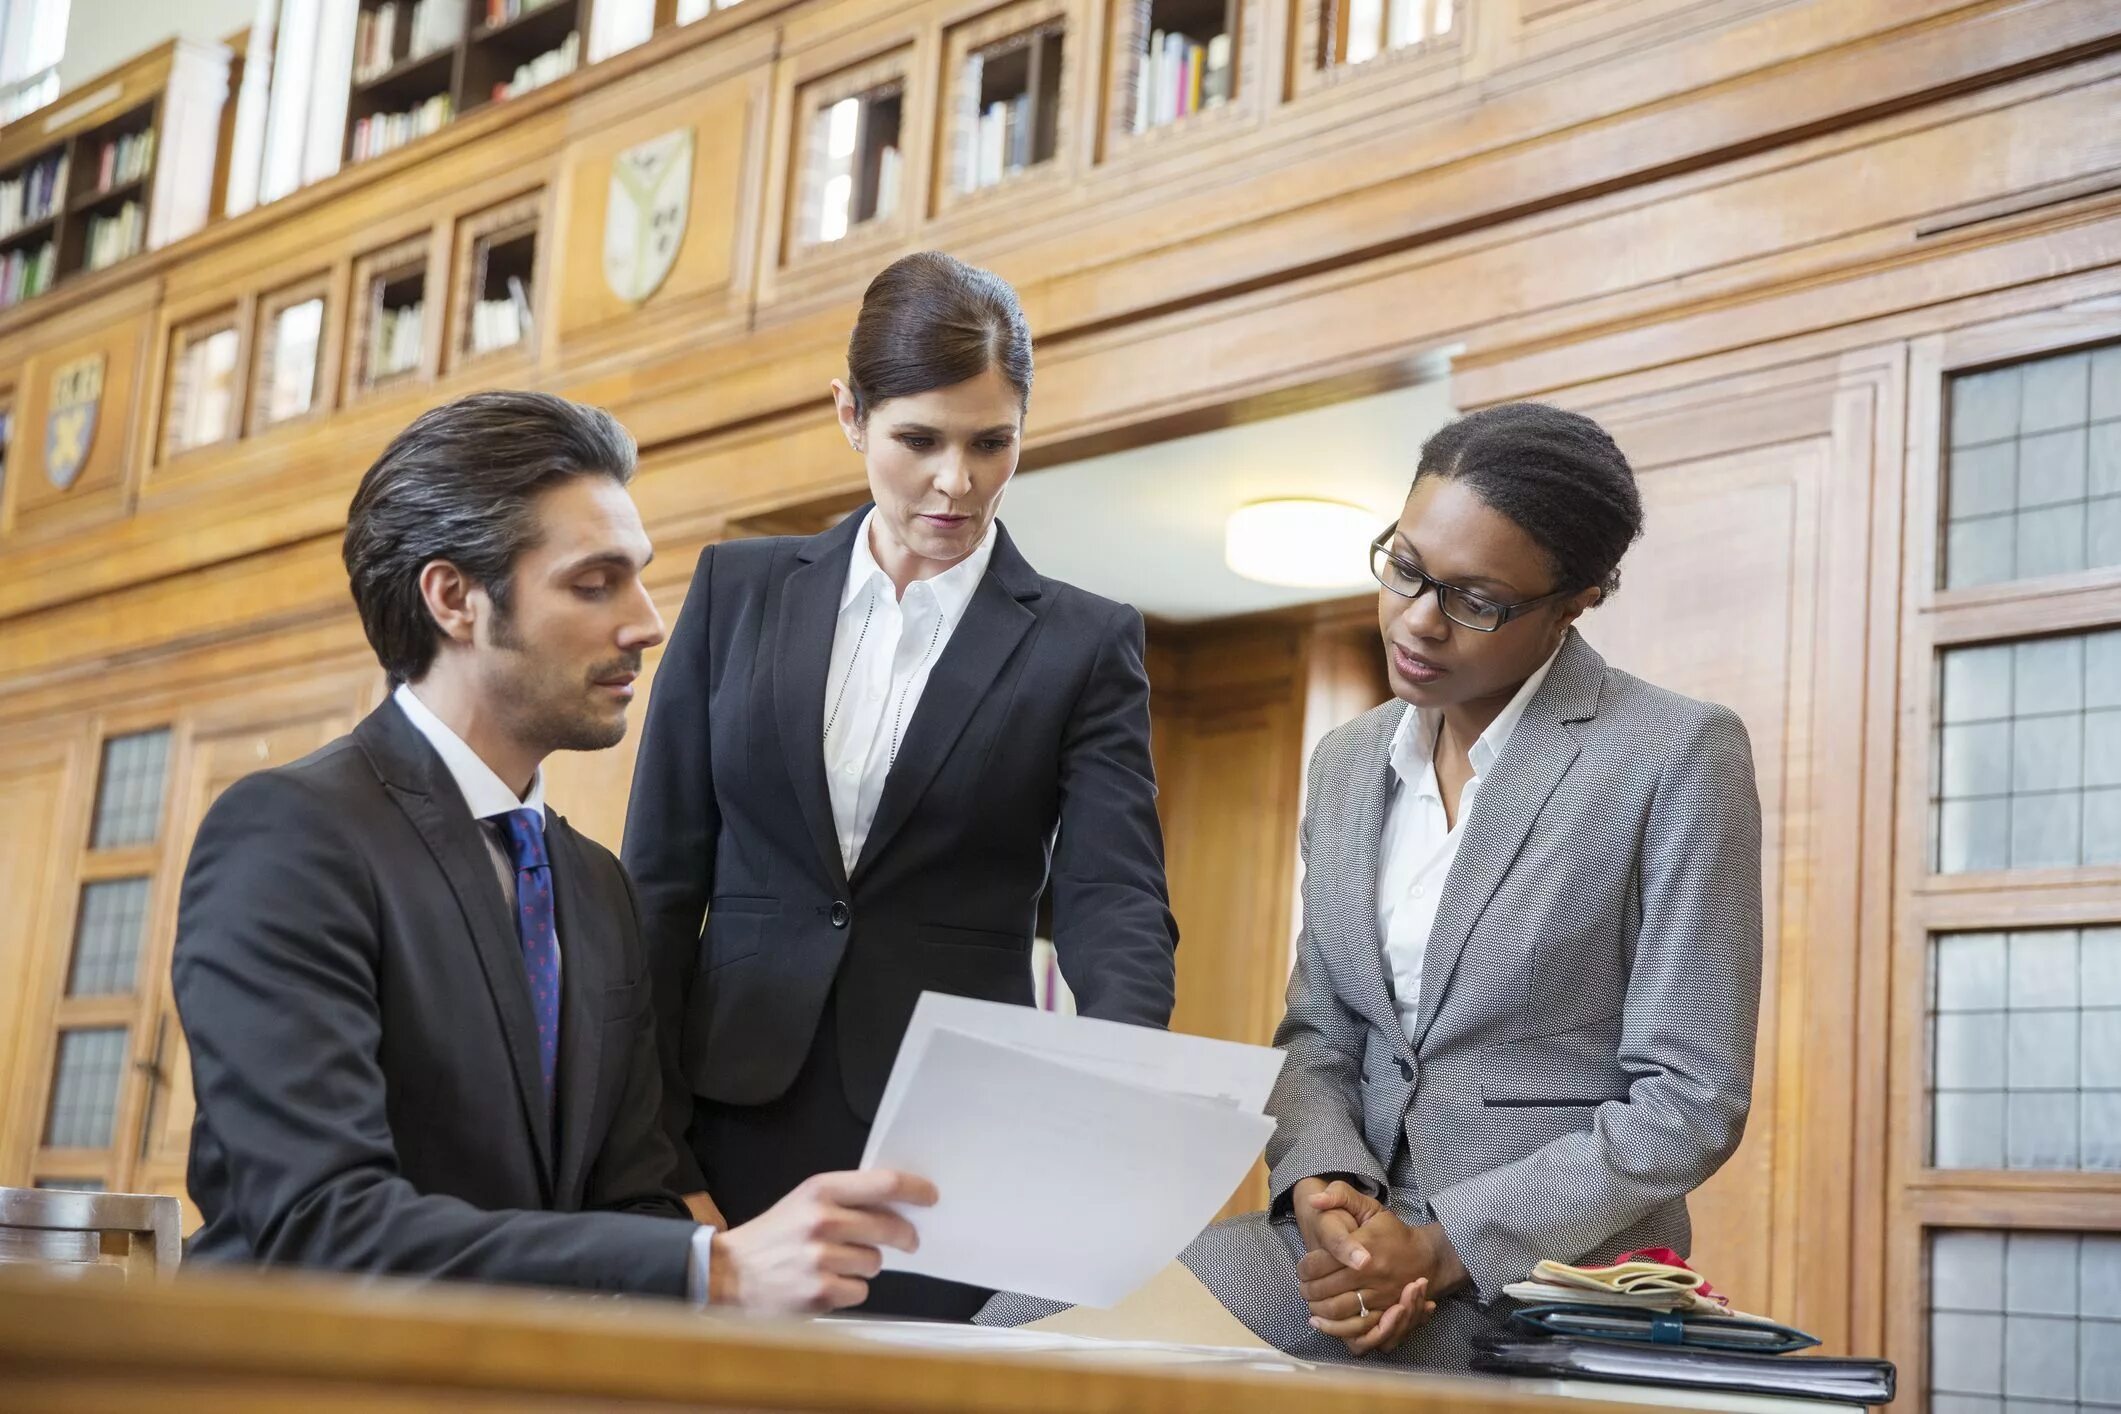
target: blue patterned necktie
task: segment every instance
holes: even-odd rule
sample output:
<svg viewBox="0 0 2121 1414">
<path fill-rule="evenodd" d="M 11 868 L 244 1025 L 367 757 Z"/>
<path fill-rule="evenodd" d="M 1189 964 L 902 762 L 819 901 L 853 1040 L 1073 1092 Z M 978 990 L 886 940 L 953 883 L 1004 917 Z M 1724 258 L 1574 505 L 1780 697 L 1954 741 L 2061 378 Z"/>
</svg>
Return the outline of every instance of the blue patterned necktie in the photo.
<svg viewBox="0 0 2121 1414">
<path fill-rule="evenodd" d="M 556 1069 L 559 991 L 559 960 L 550 863 L 545 844 L 541 811 L 519 809 L 494 817 L 506 838 L 516 871 L 516 922 L 538 1033 L 539 1055 L 548 1113 L 553 1100 Z"/>
</svg>

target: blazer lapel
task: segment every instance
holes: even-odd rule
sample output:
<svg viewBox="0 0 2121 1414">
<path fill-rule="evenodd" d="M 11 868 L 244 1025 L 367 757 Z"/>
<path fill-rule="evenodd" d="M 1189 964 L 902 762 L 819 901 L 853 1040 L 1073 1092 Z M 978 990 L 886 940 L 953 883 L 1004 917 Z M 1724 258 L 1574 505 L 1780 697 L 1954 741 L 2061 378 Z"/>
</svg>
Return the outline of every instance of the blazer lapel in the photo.
<svg viewBox="0 0 2121 1414">
<path fill-rule="evenodd" d="M 1571 629 L 1550 673 L 1524 712 L 1487 779 L 1482 782 L 1455 860 L 1445 881 L 1423 963 L 1419 1019 L 1412 1045 L 1419 1051 L 1470 936 L 1523 847 L 1541 810 L 1579 753 L 1579 743 L 1569 724 L 1594 717 L 1605 670 L 1604 661 Z"/>
<path fill-rule="evenodd" d="M 387 700 L 356 731 L 387 790 L 420 835 L 444 875 L 466 923 L 511 1061 L 518 1101 L 533 1142 L 549 1200 L 553 1182 L 553 1142 L 536 1041 L 536 1028 L 519 940 L 479 827 L 433 751 L 394 703 Z"/>
<path fill-rule="evenodd" d="M 1365 736 L 1354 752 L 1358 772 L 1334 812 L 1325 801 L 1315 802 L 1307 868 L 1321 881 L 1322 918 L 1340 920 L 1333 937 L 1320 937 L 1320 945 L 1350 988 L 1346 997 L 1381 1034 L 1403 1042 L 1403 1030 L 1387 976 L 1377 906 L 1383 822 L 1395 787 L 1389 747 L 1402 715 L 1403 711 L 1376 711 L 1364 724 Z"/>
<path fill-rule="evenodd" d="M 870 867 L 911 814 L 1018 645 L 1037 617 L 1025 604 L 1043 594 L 1037 577 L 1000 525 L 991 561 L 951 638 L 930 673 L 887 779 L 854 873 L 857 878 Z"/>
<path fill-rule="evenodd" d="M 584 881 L 585 861 L 570 826 L 547 808 L 546 837 L 553 870 L 557 929 L 560 940 L 562 1009 L 557 1087 L 558 1151 L 556 1205 L 566 1212 L 579 1206 L 592 1133 L 591 1123 L 600 1079 L 603 1020 L 601 1004 L 610 982 L 603 916 L 590 907 Z"/>
<path fill-rule="evenodd" d="M 854 536 L 863 522 L 865 513 L 857 511 L 836 527 L 805 542 L 798 550 L 798 566 L 786 579 L 781 594 L 773 673 L 780 740 L 797 802 L 828 875 L 843 891 L 848 879 L 833 815 L 824 761 L 824 699 L 838 615 Z"/>
</svg>

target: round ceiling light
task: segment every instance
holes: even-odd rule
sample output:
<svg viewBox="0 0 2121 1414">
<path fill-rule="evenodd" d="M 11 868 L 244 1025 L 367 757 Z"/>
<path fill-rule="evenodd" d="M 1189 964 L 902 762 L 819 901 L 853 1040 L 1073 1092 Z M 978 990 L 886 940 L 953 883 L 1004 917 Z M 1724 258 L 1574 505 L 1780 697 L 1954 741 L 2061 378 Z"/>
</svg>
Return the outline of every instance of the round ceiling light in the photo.
<svg viewBox="0 0 2121 1414">
<path fill-rule="evenodd" d="M 1296 588 L 1353 588 L 1369 582 L 1368 547 L 1387 517 L 1349 503 L 1309 498 L 1283 498 L 1250 503 L 1231 513 L 1225 528 L 1225 564 L 1236 574 L 1259 583 Z"/>
</svg>

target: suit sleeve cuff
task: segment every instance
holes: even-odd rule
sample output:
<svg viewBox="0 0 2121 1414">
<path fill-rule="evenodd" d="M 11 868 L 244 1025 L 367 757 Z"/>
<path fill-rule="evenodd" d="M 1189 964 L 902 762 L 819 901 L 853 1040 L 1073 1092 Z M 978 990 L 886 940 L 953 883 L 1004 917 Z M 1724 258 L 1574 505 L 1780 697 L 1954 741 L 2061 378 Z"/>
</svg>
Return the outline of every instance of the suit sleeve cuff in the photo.
<svg viewBox="0 0 2121 1414">
<path fill-rule="evenodd" d="M 711 1287 L 709 1283 L 712 1239 L 715 1233 L 715 1228 L 702 1225 L 695 1228 L 690 1237 L 690 1258 L 688 1266 L 688 1297 L 694 1305 L 701 1306 L 708 1304 Z"/>
</svg>

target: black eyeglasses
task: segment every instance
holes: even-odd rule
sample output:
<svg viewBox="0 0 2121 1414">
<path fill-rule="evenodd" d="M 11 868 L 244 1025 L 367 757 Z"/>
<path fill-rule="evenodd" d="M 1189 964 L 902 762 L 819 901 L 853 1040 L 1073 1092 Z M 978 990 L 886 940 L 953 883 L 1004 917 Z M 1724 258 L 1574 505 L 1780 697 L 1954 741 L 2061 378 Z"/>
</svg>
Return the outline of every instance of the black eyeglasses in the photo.
<svg viewBox="0 0 2121 1414">
<path fill-rule="evenodd" d="M 1456 624 L 1478 632 L 1491 633 L 1531 608 L 1576 592 L 1566 588 L 1512 604 L 1500 604 L 1482 594 L 1434 579 L 1397 555 L 1389 548 L 1397 527 L 1389 527 L 1371 544 L 1371 571 L 1382 587 L 1412 601 L 1433 587 L 1444 615 Z"/>
</svg>

